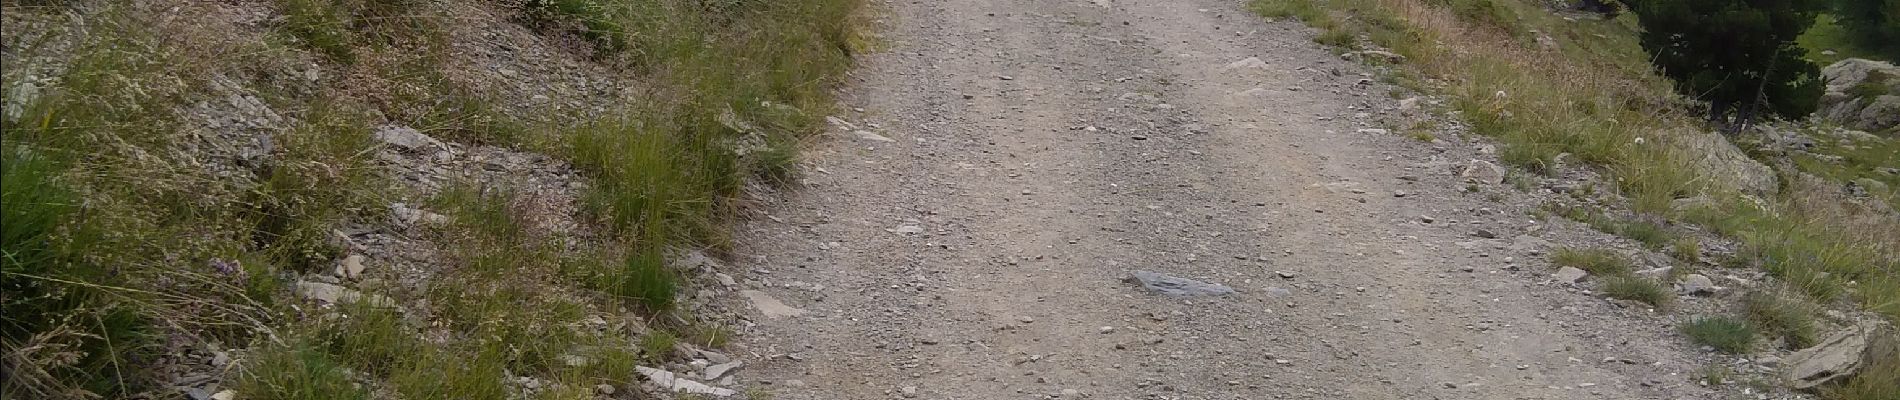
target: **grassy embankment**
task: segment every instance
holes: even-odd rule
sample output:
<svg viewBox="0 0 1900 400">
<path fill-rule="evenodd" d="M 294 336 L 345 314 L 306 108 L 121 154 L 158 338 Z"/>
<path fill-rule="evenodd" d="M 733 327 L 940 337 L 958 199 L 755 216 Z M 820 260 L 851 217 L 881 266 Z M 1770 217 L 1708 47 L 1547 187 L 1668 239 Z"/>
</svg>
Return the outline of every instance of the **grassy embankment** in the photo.
<svg viewBox="0 0 1900 400">
<path fill-rule="evenodd" d="M 1252 9 L 1270 18 L 1296 18 L 1320 30 L 1317 42 L 1341 48 L 1375 46 L 1406 57 L 1387 77 L 1405 87 L 1450 98 L 1450 107 L 1478 133 L 1500 141 L 1500 158 L 1523 171 L 1547 174 L 1564 162 L 1578 161 L 1604 174 L 1610 190 L 1628 200 L 1626 217 L 1612 217 L 1609 209 L 1558 207 L 1564 213 L 1610 233 L 1627 236 L 1653 249 L 1673 248 L 1680 260 L 1698 260 L 1699 243 L 1676 238 L 1697 225 L 1741 242 L 1741 250 L 1723 261 L 1731 267 L 1762 267 L 1791 290 L 1763 289 L 1749 305 L 1747 318 L 1696 319 L 1683 329 L 1694 338 L 1715 341 L 1724 349 L 1752 346 L 1757 330 L 1790 337 L 1789 344 L 1811 341 L 1814 314 L 1797 312 L 1809 303 L 1853 305 L 1893 320 L 1900 319 L 1900 240 L 1900 222 L 1844 203 L 1832 185 L 1799 178 L 1812 168 L 1776 168 L 1781 183 L 1774 193 L 1747 194 L 1716 171 L 1698 169 L 1695 161 L 1709 150 L 1696 136 L 1704 132 L 1691 103 L 1673 94 L 1668 81 L 1653 73 L 1636 41 L 1634 15 L 1606 21 L 1585 17 L 1571 22 L 1528 2 L 1509 0 L 1254 0 Z M 1900 390 L 1900 357 L 1877 357 L 1878 361 L 1850 383 L 1826 391 L 1831 399 L 1892 399 Z M 1628 298 L 1667 301 L 1643 282 L 1618 277 L 1614 292 Z M 1857 173 L 1900 160 L 1879 157 L 1884 146 L 1873 146 L 1871 159 L 1849 157 L 1836 167 Z M 1674 207 L 1676 200 L 1700 196 L 1710 199 L 1704 206 Z M 1678 270 L 1697 266 L 1687 261 Z"/>
<path fill-rule="evenodd" d="M 793 175 L 799 138 L 816 129 L 829 107 L 827 89 L 851 61 L 857 0 L 802 1 L 574 0 L 532 1 L 517 11 L 549 34 L 580 34 L 599 47 L 593 58 L 651 90 L 643 100 L 608 111 L 604 117 L 574 115 L 532 120 L 510 116 L 497 101 L 439 73 L 451 52 L 444 7 L 489 7 L 420 1 L 278 0 L 271 4 L 281 17 L 264 39 L 195 29 L 201 25 L 166 8 L 195 2 L 149 6 L 111 2 L 20 2 L 4 3 L 9 18 L 4 137 L 4 315 L 1 319 L 9 396 L 54 398 L 169 393 L 163 369 L 181 349 L 231 348 L 235 362 L 219 369 L 241 398 L 340 399 L 396 396 L 409 399 L 500 399 L 520 376 L 543 381 L 539 398 L 592 399 L 596 383 L 631 388 L 633 363 L 670 358 L 675 340 L 717 348 L 729 332 L 673 312 L 679 284 L 663 258 L 672 249 L 727 245 L 722 228 L 746 180 L 781 181 Z M 490 182 L 466 182 L 427 196 L 427 204 L 452 220 L 425 233 L 452 267 L 422 293 L 387 293 L 403 308 L 358 301 L 328 310 L 296 299 L 290 287 L 301 275 L 325 273 L 348 250 L 331 233 L 343 223 L 383 221 L 390 201 L 419 193 L 385 179 L 373 160 L 373 127 L 387 123 L 414 126 L 442 139 L 544 152 L 569 161 L 590 180 L 582 215 L 608 238 L 592 242 L 531 231 L 516 193 Z M 185 110 L 209 97 L 222 78 L 258 89 L 257 97 L 284 116 L 271 150 L 258 165 L 225 162 Z M 371 99 L 347 88 L 305 85 L 260 66 L 283 66 L 282 60 L 309 61 L 330 72 L 371 76 L 395 88 Z M 365 282 L 356 289 L 380 295 L 388 284 Z M 609 315 L 606 325 L 581 319 Z M 733 143 L 758 143 L 742 152 Z"/>
</svg>

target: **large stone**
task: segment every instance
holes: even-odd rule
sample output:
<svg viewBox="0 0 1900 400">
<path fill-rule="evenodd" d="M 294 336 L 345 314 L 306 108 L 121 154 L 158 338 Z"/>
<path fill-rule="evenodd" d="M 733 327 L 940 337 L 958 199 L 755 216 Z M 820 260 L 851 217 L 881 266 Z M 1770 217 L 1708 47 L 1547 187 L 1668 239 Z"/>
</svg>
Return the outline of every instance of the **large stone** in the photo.
<svg viewBox="0 0 1900 400">
<path fill-rule="evenodd" d="M 1890 80 L 1882 83 L 1900 85 L 1900 82 L 1890 82 L 1891 78 L 1900 77 L 1900 68 L 1890 63 L 1886 62 L 1855 58 L 1847 58 L 1823 68 L 1822 73 L 1827 80 L 1826 90 L 1830 92 L 1844 92 L 1868 82 L 1872 78 L 1876 80 Z M 1880 78 L 1879 74 L 1888 74 Z"/>
<path fill-rule="evenodd" d="M 360 276 L 364 272 L 366 268 L 363 262 L 365 257 L 361 255 L 350 255 L 339 262 L 335 269 L 334 273 L 337 277 L 347 279 L 354 279 Z"/>
<path fill-rule="evenodd" d="M 1581 280 L 1589 274 L 1585 271 L 1577 268 L 1565 266 L 1561 268 L 1553 274 L 1553 278 L 1559 282 L 1566 283 L 1575 283 Z"/>
<path fill-rule="evenodd" d="M 781 302 L 775 298 L 763 292 L 755 290 L 743 290 L 739 292 L 750 301 L 752 305 L 768 318 L 792 317 L 801 315 L 806 311 L 789 306 Z"/>
<path fill-rule="evenodd" d="M 1801 350 L 1785 358 L 1782 362 L 1786 367 L 1785 376 L 1793 387 L 1800 389 L 1812 388 L 1833 381 L 1853 375 L 1864 364 L 1870 338 L 1882 330 L 1884 326 L 1874 321 L 1864 321 L 1856 325 L 1835 333 L 1817 345 Z"/>
<path fill-rule="evenodd" d="M 390 125 L 379 128 L 373 135 L 375 139 L 388 145 L 409 151 L 431 154 L 438 150 L 451 150 L 446 144 L 415 129 L 401 126 Z"/>
<path fill-rule="evenodd" d="M 731 396 L 738 392 L 730 389 L 716 387 L 677 376 L 674 372 L 642 366 L 636 366 L 636 372 L 648 378 L 649 381 L 662 388 L 675 392 L 694 394 L 702 394 L 720 397 Z"/>
<path fill-rule="evenodd" d="M 730 372 L 739 369 L 744 365 L 743 361 L 733 361 L 729 362 L 711 365 L 705 368 L 702 375 L 704 379 L 711 380 L 718 379 Z"/>
<path fill-rule="evenodd" d="M 1838 62 L 1823 69 L 1823 74 L 1828 81 L 1826 94 L 1822 98 L 1818 115 L 1821 119 L 1854 129 L 1872 132 L 1888 132 L 1900 126 L 1900 67 L 1884 62 L 1850 58 Z"/>
<path fill-rule="evenodd" d="M 1679 168 L 1685 167 L 1704 172 L 1701 177 L 1723 188 L 1740 190 L 1748 194 L 1763 196 L 1776 193 L 1778 188 L 1776 175 L 1771 168 L 1751 158 L 1719 133 L 1703 131 L 1680 131 L 1673 134 L 1681 146 L 1689 150 L 1692 156 L 1687 166 L 1675 166 Z M 1656 166 L 1660 168 L 1671 168 L 1664 166 Z"/>
<path fill-rule="evenodd" d="M 1459 176 L 1470 182 L 1475 183 L 1493 185 L 1502 183 L 1505 180 L 1506 172 L 1504 168 L 1488 161 L 1474 159 L 1458 165 Z"/>
<path fill-rule="evenodd" d="M 1721 289 L 1713 283 L 1711 278 L 1701 274 L 1690 274 L 1683 277 L 1678 285 L 1680 291 L 1685 294 L 1694 295 L 1699 295 L 1712 294 Z"/>
<path fill-rule="evenodd" d="M 1216 296 L 1233 294 L 1234 290 L 1228 286 L 1161 274 L 1152 271 L 1136 270 L 1124 281 L 1138 284 L 1151 291 L 1168 296 L 1196 296 L 1211 295 Z"/>
</svg>

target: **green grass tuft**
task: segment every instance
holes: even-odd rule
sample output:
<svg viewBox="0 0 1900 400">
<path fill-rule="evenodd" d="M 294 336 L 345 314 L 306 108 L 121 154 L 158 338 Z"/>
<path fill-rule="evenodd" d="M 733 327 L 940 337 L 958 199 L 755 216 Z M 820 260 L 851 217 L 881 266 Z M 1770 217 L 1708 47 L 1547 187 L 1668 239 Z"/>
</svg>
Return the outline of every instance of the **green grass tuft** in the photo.
<svg viewBox="0 0 1900 400">
<path fill-rule="evenodd" d="M 1819 306 L 1798 298 L 1767 292 L 1753 292 L 1744 297 L 1744 307 L 1748 319 L 1766 335 L 1783 339 L 1788 348 L 1795 349 L 1805 348 L 1818 342 L 1818 334 L 1814 319 L 1821 310 Z"/>
<path fill-rule="evenodd" d="M 1696 343 L 1707 346 L 1724 353 L 1739 354 L 1747 352 L 1752 345 L 1756 334 L 1755 330 L 1744 321 L 1736 318 L 1723 316 L 1712 316 L 1698 318 L 1682 325 L 1681 330 Z"/>
<path fill-rule="evenodd" d="M 1700 240 L 1692 236 L 1684 236 L 1679 238 L 1671 245 L 1670 254 L 1678 260 L 1691 264 L 1695 264 L 1701 262 L 1701 244 Z"/>
<path fill-rule="evenodd" d="M 506 399 L 509 395 L 508 383 L 511 377 L 504 365 L 504 355 L 499 343 L 492 343 L 475 349 L 449 349 L 425 348 L 417 354 L 410 356 L 408 361 L 388 379 L 388 384 L 402 399 Z"/>
<path fill-rule="evenodd" d="M 1637 220 L 1625 221 L 1617 228 L 1616 233 L 1624 237 L 1637 241 L 1652 250 L 1659 250 L 1671 244 L 1675 239 L 1662 225 L 1653 222 Z"/>
<path fill-rule="evenodd" d="M 1601 288 L 1605 294 L 1613 298 L 1638 301 L 1658 307 L 1668 307 L 1675 301 L 1674 291 L 1658 282 L 1644 278 L 1626 275 L 1620 275 L 1603 278 Z"/>
<path fill-rule="evenodd" d="M 654 362 L 667 360 L 673 352 L 678 340 L 676 336 L 667 331 L 655 329 L 639 337 L 638 345 L 641 359 Z"/>
<path fill-rule="evenodd" d="M 1560 267 L 1565 266 L 1574 267 L 1601 276 L 1614 276 L 1627 274 L 1633 269 L 1627 258 L 1612 250 L 1597 248 L 1586 249 L 1570 248 L 1560 248 L 1552 253 L 1552 263 Z"/>
<path fill-rule="evenodd" d="M 249 397 L 292 400 L 345 400 L 369 398 L 369 394 L 355 385 L 343 369 L 323 351 L 313 345 L 291 344 L 263 349 L 247 360 L 238 374 L 237 389 Z"/>
<path fill-rule="evenodd" d="M 1323 31 L 1314 38 L 1314 41 L 1321 44 L 1334 47 L 1348 49 L 1354 49 L 1358 47 L 1356 35 L 1349 31 L 1341 29 L 1330 29 Z"/>
</svg>

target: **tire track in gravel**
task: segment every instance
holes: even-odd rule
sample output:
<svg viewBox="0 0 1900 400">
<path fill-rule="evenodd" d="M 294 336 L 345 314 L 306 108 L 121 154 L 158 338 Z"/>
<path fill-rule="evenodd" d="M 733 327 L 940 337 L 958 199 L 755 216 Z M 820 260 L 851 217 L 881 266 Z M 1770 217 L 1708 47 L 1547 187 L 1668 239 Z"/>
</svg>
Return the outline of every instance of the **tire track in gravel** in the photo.
<svg viewBox="0 0 1900 400">
<path fill-rule="evenodd" d="M 1448 156 L 1397 137 L 1356 133 L 1373 115 L 1394 106 L 1360 69 L 1313 45 L 1305 29 L 1261 20 L 1228 0 L 946 0 L 889 2 L 891 50 L 869 57 L 844 101 L 864 111 L 842 115 L 855 128 L 895 138 L 888 142 L 859 139 L 845 126 L 814 150 L 806 187 L 739 232 L 746 285 L 809 311 L 794 317 L 756 318 L 739 347 L 755 356 L 745 379 L 791 399 L 870 399 L 874 398 L 1445 399 L 1698 398 L 1712 396 L 1676 374 L 1695 367 L 1674 343 L 1633 342 L 1578 332 L 1551 316 L 1573 309 L 1535 281 L 1526 253 L 1466 236 L 1477 228 L 1517 235 L 1526 217 L 1457 193 L 1465 185 L 1436 169 Z M 1225 298 L 1168 299 L 1145 293 L 1119 280 L 1138 268 L 1232 285 L 1241 293 Z M 1228 68 L 1248 56 L 1264 60 L 1260 68 Z M 1606 354 L 1643 363 L 1600 363 Z"/>
</svg>

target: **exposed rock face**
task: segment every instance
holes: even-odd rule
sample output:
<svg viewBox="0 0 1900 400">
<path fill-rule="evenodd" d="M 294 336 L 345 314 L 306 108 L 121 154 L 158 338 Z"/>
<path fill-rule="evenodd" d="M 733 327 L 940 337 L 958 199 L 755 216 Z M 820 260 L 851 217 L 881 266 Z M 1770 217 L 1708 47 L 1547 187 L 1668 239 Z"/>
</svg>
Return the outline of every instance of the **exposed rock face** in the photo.
<svg viewBox="0 0 1900 400">
<path fill-rule="evenodd" d="M 1692 149 L 1695 158 L 1689 161 L 1697 171 L 1706 171 L 1704 177 L 1721 186 L 1740 190 L 1747 193 L 1758 195 L 1773 194 L 1777 189 L 1777 177 L 1771 168 L 1751 158 L 1720 134 L 1712 132 L 1686 132 L 1677 136 L 1682 142 L 1681 144 Z"/>
<path fill-rule="evenodd" d="M 1836 63 L 1823 69 L 1823 75 L 1828 79 L 1827 92 L 1823 97 L 1817 116 L 1824 120 L 1854 129 L 1890 135 L 1900 132 L 1900 68 L 1885 62 L 1849 58 Z"/>
<path fill-rule="evenodd" d="M 1864 322 L 1835 333 L 1819 344 L 1792 354 L 1782 362 L 1787 365 L 1786 378 L 1795 388 L 1806 389 L 1852 375 L 1864 364 L 1870 338 L 1883 330 L 1883 325 L 1875 322 Z"/>
</svg>

